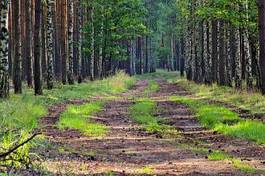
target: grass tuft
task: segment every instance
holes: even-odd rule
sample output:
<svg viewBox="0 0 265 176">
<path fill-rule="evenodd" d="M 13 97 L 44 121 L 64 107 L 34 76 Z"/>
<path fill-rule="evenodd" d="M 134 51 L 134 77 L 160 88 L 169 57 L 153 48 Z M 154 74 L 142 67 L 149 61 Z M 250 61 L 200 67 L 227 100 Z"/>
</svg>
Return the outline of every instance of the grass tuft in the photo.
<svg viewBox="0 0 265 176">
<path fill-rule="evenodd" d="M 72 105 L 67 108 L 65 112 L 61 115 L 58 123 L 58 127 L 61 129 L 67 129 L 65 128 L 75 129 L 80 131 L 89 136 L 94 136 L 98 137 L 106 135 L 107 131 L 107 127 L 104 125 L 98 123 L 94 123 L 89 121 L 89 117 L 94 114 L 100 111 L 102 108 L 103 103 L 101 102 L 98 102 L 94 103 L 90 103 L 83 105 Z"/>
<path fill-rule="evenodd" d="M 208 155 L 208 159 L 213 161 L 226 160 L 230 160 L 233 158 L 226 153 L 218 150 L 214 150 L 213 152 Z"/>
<path fill-rule="evenodd" d="M 224 152 L 216 150 L 207 156 L 209 160 L 218 161 L 222 161 L 226 160 L 231 162 L 235 168 L 236 168 L 245 173 L 250 173 L 254 174 L 259 173 L 264 173 L 264 171 L 262 170 L 257 169 L 248 164 L 243 162 L 239 159 L 233 157 Z"/>
<path fill-rule="evenodd" d="M 153 133 L 161 131 L 162 129 L 157 120 L 153 115 L 155 109 L 156 103 L 148 99 L 143 99 L 139 101 L 131 107 L 131 116 L 133 119 L 133 120 L 142 125 L 144 125 L 145 128 L 148 132 Z"/>
<path fill-rule="evenodd" d="M 144 94 L 148 95 L 149 94 L 157 92 L 159 90 L 159 86 L 157 82 L 154 80 L 150 80 L 148 86 L 144 91 Z"/>
<path fill-rule="evenodd" d="M 141 99 L 139 99 L 134 105 L 130 107 L 130 111 L 131 117 L 134 121 L 142 125 L 144 125 L 143 126 L 147 132 L 152 133 L 157 133 L 163 136 L 174 135 L 178 134 L 177 133 L 176 129 L 170 126 L 162 124 L 159 121 L 154 115 L 154 114 L 156 110 L 156 103 L 153 101 L 149 99 L 145 98 Z"/>
<path fill-rule="evenodd" d="M 139 174 L 146 175 L 152 175 L 154 173 L 154 169 L 152 167 L 148 166 L 145 166 L 137 170 L 138 175 Z"/>
<path fill-rule="evenodd" d="M 256 142 L 259 144 L 265 144 L 265 132 L 264 134 L 265 128 L 265 124 L 262 123 L 262 122 L 251 120 L 243 120 L 231 126 L 230 126 L 226 124 L 222 124 L 216 125 L 215 130 L 219 131 L 226 135 L 234 136 L 242 138 L 251 140 Z"/>
</svg>

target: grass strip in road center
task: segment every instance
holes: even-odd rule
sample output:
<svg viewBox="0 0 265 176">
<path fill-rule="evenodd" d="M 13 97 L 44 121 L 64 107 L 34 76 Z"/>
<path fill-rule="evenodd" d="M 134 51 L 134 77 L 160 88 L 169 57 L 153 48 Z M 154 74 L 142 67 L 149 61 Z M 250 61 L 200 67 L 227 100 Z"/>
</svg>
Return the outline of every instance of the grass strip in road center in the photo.
<svg viewBox="0 0 265 176">
<path fill-rule="evenodd" d="M 60 129 L 68 129 L 66 128 L 74 129 L 78 130 L 82 132 L 86 135 L 88 136 L 99 137 L 106 135 L 108 129 L 105 125 L 90 121 L 90 117 L 101 110 L 103 106 L 103 102 L 92 102 L 94 103 L 89 103 L 82 105 L 71 105 L 67 107 L 66 111 L 62 113 L 59 120 L 58 124 L 57 124 Z"/>
<path fill-rule="evenodd" d="M 148 86 L 145 88 L 144 93 L 145 95 L 149 95 L 149 94 L 157 92 L 159 90 L 159 86 L 157 82 L 158 81 L 152 80 L 151 79 L 148 83 Z"/>
<path fill-rule="evenodd" d="M 157 106 L 156 102 L 151 100 L 147 98 L 143 98 L 136 101 L 136 103 L 130 107 L 130 115 L 133 120 L 137 123 L 143 125 L 143 126 L 147 132 L 152 133 L 156 133 L 162 136 L 174 135 L 178 134 L 177 133 L 176 129 L 172 127 L 167 125 L 161 124 L 155 115 L 154 115 L 156 111 Z"/>
</svg>

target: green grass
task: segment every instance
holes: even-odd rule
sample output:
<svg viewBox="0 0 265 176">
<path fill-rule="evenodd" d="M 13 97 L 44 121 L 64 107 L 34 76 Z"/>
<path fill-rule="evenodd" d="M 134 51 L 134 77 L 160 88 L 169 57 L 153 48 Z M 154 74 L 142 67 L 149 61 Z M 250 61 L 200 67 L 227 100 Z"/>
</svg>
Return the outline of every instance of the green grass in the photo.
<svg viewBox="0 0 265 176">
<path fill-rule="evenodd" d="M 176 96 L 171 98 L 172 101 L 176 101 L 180 103 L 188 105 L 196 114 L 197 118 L 199 119 L 200 123 L 209 128 L 219 132 L 226 135 L 237 137 L 244 139 L 255 141 L 259 144 L 265 144 L 265 135 L 264 133 L 265 129 L 265 125 L 261 122 L 252 120 L 246 120 L 241 118 L 235 113 L 224 107 L 217 105 L 210 105 L 201 100 L 187 97 L 178 97 Z"/>
<path fill-rule="evenodd" d="M 263 96 L 258 92 L 252 91 L 254 92 L 250 92 L 246 90 L 244 90 L 238 91 L 233 88 L 221 86 L 219 86 L 215 84 L 210 86 L 201 84 L 197 84 L 193 82 L 185 80 L 186 79 L 179 79 L 175 81 L 175 82 L 182 86 L 193 93 L 194 93 L 195 96 L 202 98 L 220 101 L 235 105 L 238 107 L 249 110 L 253 113 L 258 113 L 264 114 L 265 112 L 265 97 Z"/>
<path fill-rule="evenodd" d="M 38 123 L 38 119 L 42 116 L 46 114 L 47 110 L 44 106 L 34 101 L 34 97 L 30 98 L 26 96 L 22 95 L 23 96 L 13 95 L 10 99 L 6 101 L 2 101 L 0 104 L 0 123 L 1 129 L 13 129 L 22 128 L 25 130 L 29 130 L 33 128 L 36 128 Z"/>
<path fill-rule="evenodd" d="M 149 73 L 141 75 L 137 75 L 136 78 L 143 80 L 143 79 L 148 80 L 161 79 L 161 78 L 166 80 L 170 82 L 176 81 L 176 78 L 180 77 L 178 76 L 180 75 L 176 72 L 169 72 L 162 70 L 158 69 L 157 71 L 153 73 Z"/>
<path fill-rule="evenodd" d="M 157 132 L 162 130 L 162 128 L 159 124 L 156 118 L 153 114 L 156 107 L 156 103 L 148 99 L 143 99 L 141 100 L 140 100 L 130 108 L 131 116 L 133 119 L 133 120 L 142 125 L 143 125 L 148 132 Z"/>
<path fill-rule="evenodd" d="M 208 160 L 215 161 L 228 161 L 232 163 L 233 167 L 245 173 L 250 173 L 254 174 L 259 173 L 264 174 L 265 172 L 264 170 L 261 170 L 251 166 L 251 165 L 248 164 L 243 162 L 238 158 L 236 158 L 232 156 L 225 152 L 218 150 L 210 150 L 204 147 L 195 146 L 191 144 L 186 144 L 181 143 L 183 144 L 177 144 L 178 147 L 182 147 L 181 148 L 190 150 L 196 153 L 202 154 L 207 156 Z"/>
<path fill-rule="evenodd" d="M 173 72 L 167 72 L 163 70 L 159 70 L 155 73 L 152 73 L 139 76 L 138 77 L 142 79 L 148 79 L 150 80 L 158 78 L 163 78 L 169 82 L 174 83 L 176 83 L 182 86 L 193 93 L 196 96 L 200 98 L 220 101 L 235 105 L 238 107 L 249 110 L 253 113 L 261 114 L 265 114 L 265 96 L 262 96 L 260 92 L 254 90 L 252 91 L 247 91 L 246 89 L 240 90 L 240 91 L 230 87 L 223 86 L 219 86 L 216 84 L 211 85 L 197 84 L 195 82 L 189 81 L 184 78 L 180 78 L 179 73 Z"/>
<path fill-rule="evenodd" d="M 232 112 L 226 108 L 214 105 L 203 104 L 205 105 L 201 105 L 197 110 L 197 115 L 202 124 L 203 124 L 208 127 L 211 128 L 215 127 L 216 124 L 233 124 L 239 121 L 240 119 L 238 115 L 236 113 Z"/>
<path fill-rule="evenodd" d="M 107 133 L 108 130 L 106 126 L 102 124 L 90 122 L 89 117 L 90 117 L 101 110 L 104 103 L 100 102 L 96 102 L 94 103 L 90 103 L 82 105 L 70 105 L 66 110 L 60 117 L 58 124 L 59 129 L 67 129 L 65 128 L 75 129 L 80 131 L 84 133 L 85 135 L 98 137 L 103 136 Z"/>
<path fill-rule="evenodd" d="M 208 157 L 209 160 L 217 161 L 220 160 L 230 160 L 232 157 L 226 153 L 218 150 L 215 150 L 209 154 Z"/>
<path fill-rule="evenodd" d="M 232 162 L 234 167 L 246 173 L 252 173 L 254 174 L 259 173 L 263 173 L 264 175 L 265 171 L 264 170 L 260 170 L 253 167 L 248 164 L 242 162 L 241 160 L 237 159 L 231 159 Z"/>
<path fill-rule="evenodd" d="M 11 94 L 9 99 L 0 101 L 0 153 L 1 153 L 7 150 L 13 145 L 15 141 L 18 142 L 17 139 L 24 139 L 28 137 L 34 128 L 38 128 L 38 122 L 40 117 L 44 116 L 47 112 L 47 106 L 52 104 L 59 103 L 72 99 L 86 99 L 92 96 L 103 96 L 107 98 L 113 98 L 117 94 L 125 91 L 134 84 L 136 80 L 134 77 L 130 77 L 122 72 L 118 72 L 115 76 L 109 77 L 105 79 L 92 82 L 88 81 L 81 84 L 71 85 L 56 85 L 53 90 L 44 90 L 43 96 L 34 96 L 34 93 L 32 89 L 24 89 L 23 94 L 19 95 Z M 98 124 L 88 124 L 86 133 L 96 135 L 101 134 L 105 131 L 104 127 Z M 21 148 L 19 153 L 27 154 L 32 143 L 28 143 L 28 144 Z M 10 131 L 7 134 L 6 131 Z"/>
<path fill-rule="evenodd" d="M 159 90 L 159 86 L 157 82 L 154 80 L 149 80 L 149 83 L 147 88 L 145 88 L 144 93 L 146 95 L 157 92 Z"/>
<path fill-rule="evenodd" d="M 99 96 L 101 95 L 106 97 L 114 95 L 125 91 L 135 83 L 135 78 L 131 77 L 130 77 L 126 74 L 122 72 L 118 72 L 115 76 L 109 77 L 105 79 L 101 80 L 97 80 L 93 82 L 88 81 L 88 82 L 80 84 L 72 85 L 62 85 L 52 91 L 45 91 L 45 97 L 48 96 L 48 97 L 43 99 L 43 101 L 47 102 L 48 104 L 53 103 L 61 102 L 65 100 L 74 99 L 85 99 L 92 96 Z"/>
<path fill-rule="evenodd" d="M 215 127 L 216 130 L 226 135 L 234 136 L 242 138 L 251 140 L 256 142 L 259 144 L 265 144 L 265 124 L 261 122 L 252 120 L 243 120 L 239 122 L 231 126 L 230 126 L 226 124 L 220 124 Z"/>
<path fill-rule="evenodd" d="M 137 174 L 147 175 L 151 175 L 154 174 L 154 169 L 152 167 L 148 166 L 145 166 L 137 170 Z"/>
<path fill-rule="evenodd" d="M 177 132 L 174 128 L 167 125 L 161 124 L 157 118 L 154 115 L 157 109 L 156 104 L 155 102 L 147 98 L 142 98 L 144 99 L 139 99 L 135 104 L 130 107 L 130 115 L 133 120 L 139 124 L 143 125 L 143 126 L 147 132 L 152 133 L 157 133 L 163 136 L 174 135 L 178 134 L 177 133 Z"/>
<path fill-rule="evenodd" d="M 58 103 L 68 100 L 73 99 L 86 99 L 92 96 L 96 96 L 103 95 L 107 97 L 111 97 L 118 93 L 125 91 L 134 84 L 136 78 L 130 77 L 122 72 L 118 72 L 117 75 L 101 80 L 96 81 L 73 85 L 61 85 L 50 91 L 48 90 L 44 90 L 44 96 L 34 96 L 33 90 L 26 89 L 22 95 L 17 95 L 11 94 L 10 99 L 0 102 L 0 129 L 4 129 L 7 128 L 12 129 L 16 128 L 25 129 L 31 129 L 37 127 L 39 117 L 44 116 L 47 111 L 47 105 Z"/>
<path fill-rule="evenodd" d="M 208 155 L 208 159 L 210 160 L 217 161 L 222 161 L 226 160 L 231 162 L 233 166 L 234 167 L 246 173 L 253 173 L 251 174 L 263 173 L 264 175 L 265 171 L 264 170 L 260 170 L 256 168 L 255 168 L 248 164 L 243 162 L 239 159 L 233 157 L 226 153 L 221 151 L 216 150 L 214 151 Z"/>
</svg>

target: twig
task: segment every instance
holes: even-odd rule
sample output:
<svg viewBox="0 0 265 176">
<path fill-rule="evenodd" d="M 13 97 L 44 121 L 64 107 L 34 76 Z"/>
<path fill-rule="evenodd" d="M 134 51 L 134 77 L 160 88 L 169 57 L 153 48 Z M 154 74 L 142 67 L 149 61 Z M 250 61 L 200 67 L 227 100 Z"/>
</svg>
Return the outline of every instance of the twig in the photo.
<svg viewBox="0 0 265 176">
<path fill-rule="evenodd" d="M 38 135 L 41 133 L 36 133 L 34 134 L 26 140 L 23 142 L 15 146 L 6 152 L 1 154 L 0 153 L 0 158 L 5 158 L 6 157 L 17 150 L 18 149 L 29 142 L 33 139 Z"/>
</svg>

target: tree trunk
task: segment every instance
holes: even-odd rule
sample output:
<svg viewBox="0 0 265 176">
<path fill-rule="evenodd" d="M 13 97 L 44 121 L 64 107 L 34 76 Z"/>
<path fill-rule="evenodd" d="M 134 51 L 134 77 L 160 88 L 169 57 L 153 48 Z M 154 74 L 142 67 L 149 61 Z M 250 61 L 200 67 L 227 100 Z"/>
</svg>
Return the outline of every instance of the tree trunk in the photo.
<svg viewBox="0 0 265 176">
<path fill-rule="evenodd" d="M 235 30 L 235 40 L 236 38 L 235 44 L 236 48 L 235 63 L 236 68 L 235 69 L 235 85 L 237 89 L 241 89 L 242 87 L 242 73 L 241 58 L 241 54 L 240 50 L 241 52 L 240 45 L 240 37 L 239 30 L 237 27 Z"/>
<path fill-rule="evenodd" d="M 148 47 L 148 41 L 149 37 L 147 35 L 145 38 L 145 73 L 148 73 L 150 69 L 148 68 L 150 68 L 149 57 L 148 50 L 149 52 Z"/>
<path fill-rule="evenodd" d="M 104 14 L 103 16 L 104 10 L 102 6 L 100 9 L 100 14 L 101 12 L 100 18 L 102 19 L 100 23 L 99 30 L 99 35 L 98 33 L 99 39 L 99 55 L 98 59 L 99 57 L 98 64 L 98 76 L 101 80 L 102 76 L 103 62 L 103 52 L 104 42 L 103 44 L 104 40 L 103 41 L 104 34 L 103 36 L 104 32 L 103 34 L 104 30 Z"/>
<path fill-rule="evenodd" d="M 9 77 L 13 77 L 13 65 L 14 51 L 13 53 L 14 49 L 13 50 L 14 46 L 13 42 L 14 34 L 13 29 L 14 31 L 13 24 L 13 19 L 12 4 L 12 0 L 11 3 L 8 3 L 8 8 L 6 9 L 10 9 L 8 11 L 8 34 L 9 32 L 8 41 L 8 63 L 9 67 L 8 74 L 9 72 Z"/>
<path fill-rule="evenodd" d="M 60 34 L 62 33 L 61 28 L 61 11 L 62 1 L 60 0 L 56 0 L 56 9 L 55 11 L 57 12 L 55 16 L 56 21 L 55 23 L 56 27 L 55 38 L 56 38 L 55 43 L 55 74 L 57 79 L 59 80 L 61 78 L 62 72 L 62 66 L 61 59 L 62 61 L 61 50 L 61 45 L 62 41 L 61 36 Z"/>
<path fill-rule="evenodd" d="M 74 58 L 73 54 L 74 36 L 74 24 L 73 26 L 74 17 L 73 12 L 74 14 L 74 7 L 73 0 L 68 0 L 68 12 L 67 10 L 68 18 L 68 63 L 69 61 L 68 68 L 68 83 L 71 85 L 75 84 L 74 83 L 73 62 L 73 58 Z"/>
<path fill-rule="evenodd" d="M 81 0 L 78 4 L 78 26 L 79 24 L 78 29 L 78 43 L 77 41 L 78 47 L 78 62 L 77 60 L 78 64 L 78 83 L 81 83 L 83 81 L 82 72 L 82 58 L 83 54 L 82 51 L 83 37 L 83 33 L 82 29 L 83 25 L 83 19 L 82 15 L 83 11 L 82 5 L 81 1 L 82 2 Z"/>
<path fill-rule="evenodd" d="M 219 67 L 219 79 L 218 84 L 222 86 L 226 85 L 226 80 L 224 79 L 226 79 L 225 75 L 226 71 L 225 67 L 226 61 L 226 51 L 225 42 L 226 38 L 225 37 L 225 24 L 223 20 L 221 20 L 220 23 L 220 50 Z"/>
<path fill-rule="evenodd" d="M 179 46 L 180 52 L 179 52 L 180 54 L 180 74 L 183 78 L 184 77 L 185 65 L 185 45 L 183 37 L 181 37 L 180 44 L 180 48 Z"/>
<path fill-rule="evenodd" d="M 94 27 L 94 9 L 92 6 L 91 11 L 90 17 L 91 29 L 91 42 L 90 47 L 91 51 L 90 58 L 90 79 L 93 81 L 95 78 L 95 68 L 94 70 L 95 66 L 95 45 L 94 32 L 95 34 Z"/>
<path fill-rule="evenodd" d="M 35 95 L 42 95 L 42 84 L 41 67 L 41 62 L 40 45 L 41 45 L 40 41 L 41 23 L 41 0 L 36 0 L 35 3 L 35 18 L 34 37 L 34 85 Z"/>
<path fill-rule="evenodd" d="M 42 76 L 44 80 L 47 80 L 47 4 L 42 4 L 41 11 L 42 12 L 41 15 L 41 64 Z"/>
<path fill-rule="evenodd" d="M 246 77 L 247 87 L 248 89 L 252 89 L 253 85 L 252 62 L 252 57 L 250 51 L 250 47 L 249 30 L 246 28 L 245 27 L 243 31 L 244 41 L 244 48 L 246 63 Z M 245 11 L 246 14 L 247 12 L 247 21 L 246 19 L 247 25 L 249 22 L 249 16 L 248 12 L 249 8 L 248 9 L 249 3 L 248 5 L 248 0 L 246 0 Z"/>
<path fill-rule="evenodd" d="M 67 9 L 67 5 L 65 0 L 62 0 L 61 9 L 61 29 L 60 33 L 61 39 L 61 58 L 62 72 L 61 79 L 63 84 L 66 84 L 67 82 L 67 65 L 68 61 L 67 56 Z"/>
<path fill-rule="evenodd" d="M 74 43 L 73 50 L 73 67 L 74 75 L 77 76 L 78 76 L 79 72 L 78 74 L 78 69 L 79 65 L 78 58 L 79 53 L 78 48 L 79 29 L 79 24 L 78 20 L 79 14 L 78 16 L 79 12 L 79 1 L 74 0 L 73 3 L 74 1 L 74 6 L 73 23 L 74 27 L 73 32 L 74 33 L 73 36 Z"/>
<path fill-rule="evenodd" d="M 170 70 L 173 71 L 175 70 L 174 64 L 175 58 L 175 45 L 174 38 L 174 34 L 171 34 L 171 42 L 170 40 L 171 44 L 170 46 L 171 50 L 170 65 Z"/>
<path fill-rule="evenodd" d="M 24 44 L 25 46 L 25 59 L 24 57 L 25 63 L 25 68 L 27 83 L 28 87 L 33 87 L 32 69 L 32 53 L 31 55 L 32 49 L 31 51 L 32 44 L 31 39 L 32 35 L 32 25 L 31 10 L 33 10 L 29 7 L 31 7 L 31 1 L 27 0 L 25 0 L 25 30 L 26 32 Z"/>
<path fill-rule="evenodd" d="M 0 13 L 1 14 L 0 21 L 1 36 L 0 41 L 0 98 L 7 98 L 9 95 L 9 77 L 8 70 L 9 72 L 8 65 L 9 67 L 8 60 L 8 30 L 6 26 L 7 25 L 8 15 L 8 1 L 4 0 L 1 0 Z"/>
<path fill-rule="evenodd" d="M 20 54 L 21 52 L 22 69 L 22 80 L 25 80 L 26 76 L 26 61 L 25 57 L 26 59 L 25 49 L 26 45 L 24 44 L 25 38 L 27 34 L 25 32 L 25 26 L 26 28 L 25 19 L 25 8 L 26 10 L 25 5 L 25 1 L 27 0 L 19 0 L 20 2 L 20 13 L 19 11 L 20 15 L 19 14 L 20 18 L 20 33 L 21 49 Z M 23 45 L 22 43 L 23 40 Z"/>
<path fill-rule="evenodd" d="M 53 73 L 54 49 L 54 37 L 53 39 L 54 33 L 54 29 L 53 16 L 55 3 L 54 0 L 48 0 L 48 4 L 47 2 L 48 7 L 47 24 L 47 38 L 48 44 L 47 42 L 48 49 L 48 53 L 47 78 L 47 87 L 48 89 L 52 89 L 53 87 Z"/>
<path fill-rule="evenodd" d="M 250 52 L 250 51 L 249 34 L 247 29 L 245 29 L 244 32 L 244 48 L 246 63 L 246 77 L 247 87 L 248 89 L 252 89 L 253 85 L 253 81 L 252 68 L 252 58 Z"/>
<path fill-rule="evenodd" d="M 259 12 L 259 31 L 260 49 L 260 62 L 262 86 L 261 89 L 262 93 L 265 94 L 265 1 L 263 0 L 258 0 Z"/>
<path fill-rule="evenodd" d="M 19 9 L 20 5 L 19 0 L 13 0 L 12 3 L 12 11 L 13 13 L 12 18 L 14 31 L 14 36 L 13 40 L 14 48 L 14 55 L 13 77 L 14 91 L 17 95 L 18 94 L 22 93 L 22 77 L 21 66 L 20 44 L 20 26 Z"/>
<path fill-rule="evenodd" d="M 228 28 L 226 36 L 227 40 L 227 43 L 226 48 L 227 52 L 226 67 L 226 82 L 227 86 L 228 86 L 232 87 L 233 83 L 232 74 L 233 56 L 231 55 L 233 55 L 232 46 L 233 44 L 231 43 L 235 41 L 231 41 L 231 35 L 233 35 L 232 31 L 231 27 L 232 28 L 231 24 L 229 24 L 229 30 Z"/>
<path fill-rule="evenodd" d="M 217 80 L 217 63 L 218 57 L 217 40 L 218 27 L 218 23 L 215 19 L 213 22 L 212 20 L 212 78 L 213 82 L 216 82 Z"/>
<path fill-rule="evenodd" d="M 207 84 L 211 84 L 212 82 L 212 78 L 211 76 L 212 72 L 211 67 L 210 63 L 211 65 L 211 61 L 210 44 L 211 46 L 210 39 L 210 26 L 208 21 L 206 21 L 204 25 L 204 55 L 203 59 L 205 60 L 205 69 L 204 74 L 205 72 L 205 77 L 204 82 Z"/>
</svg>

